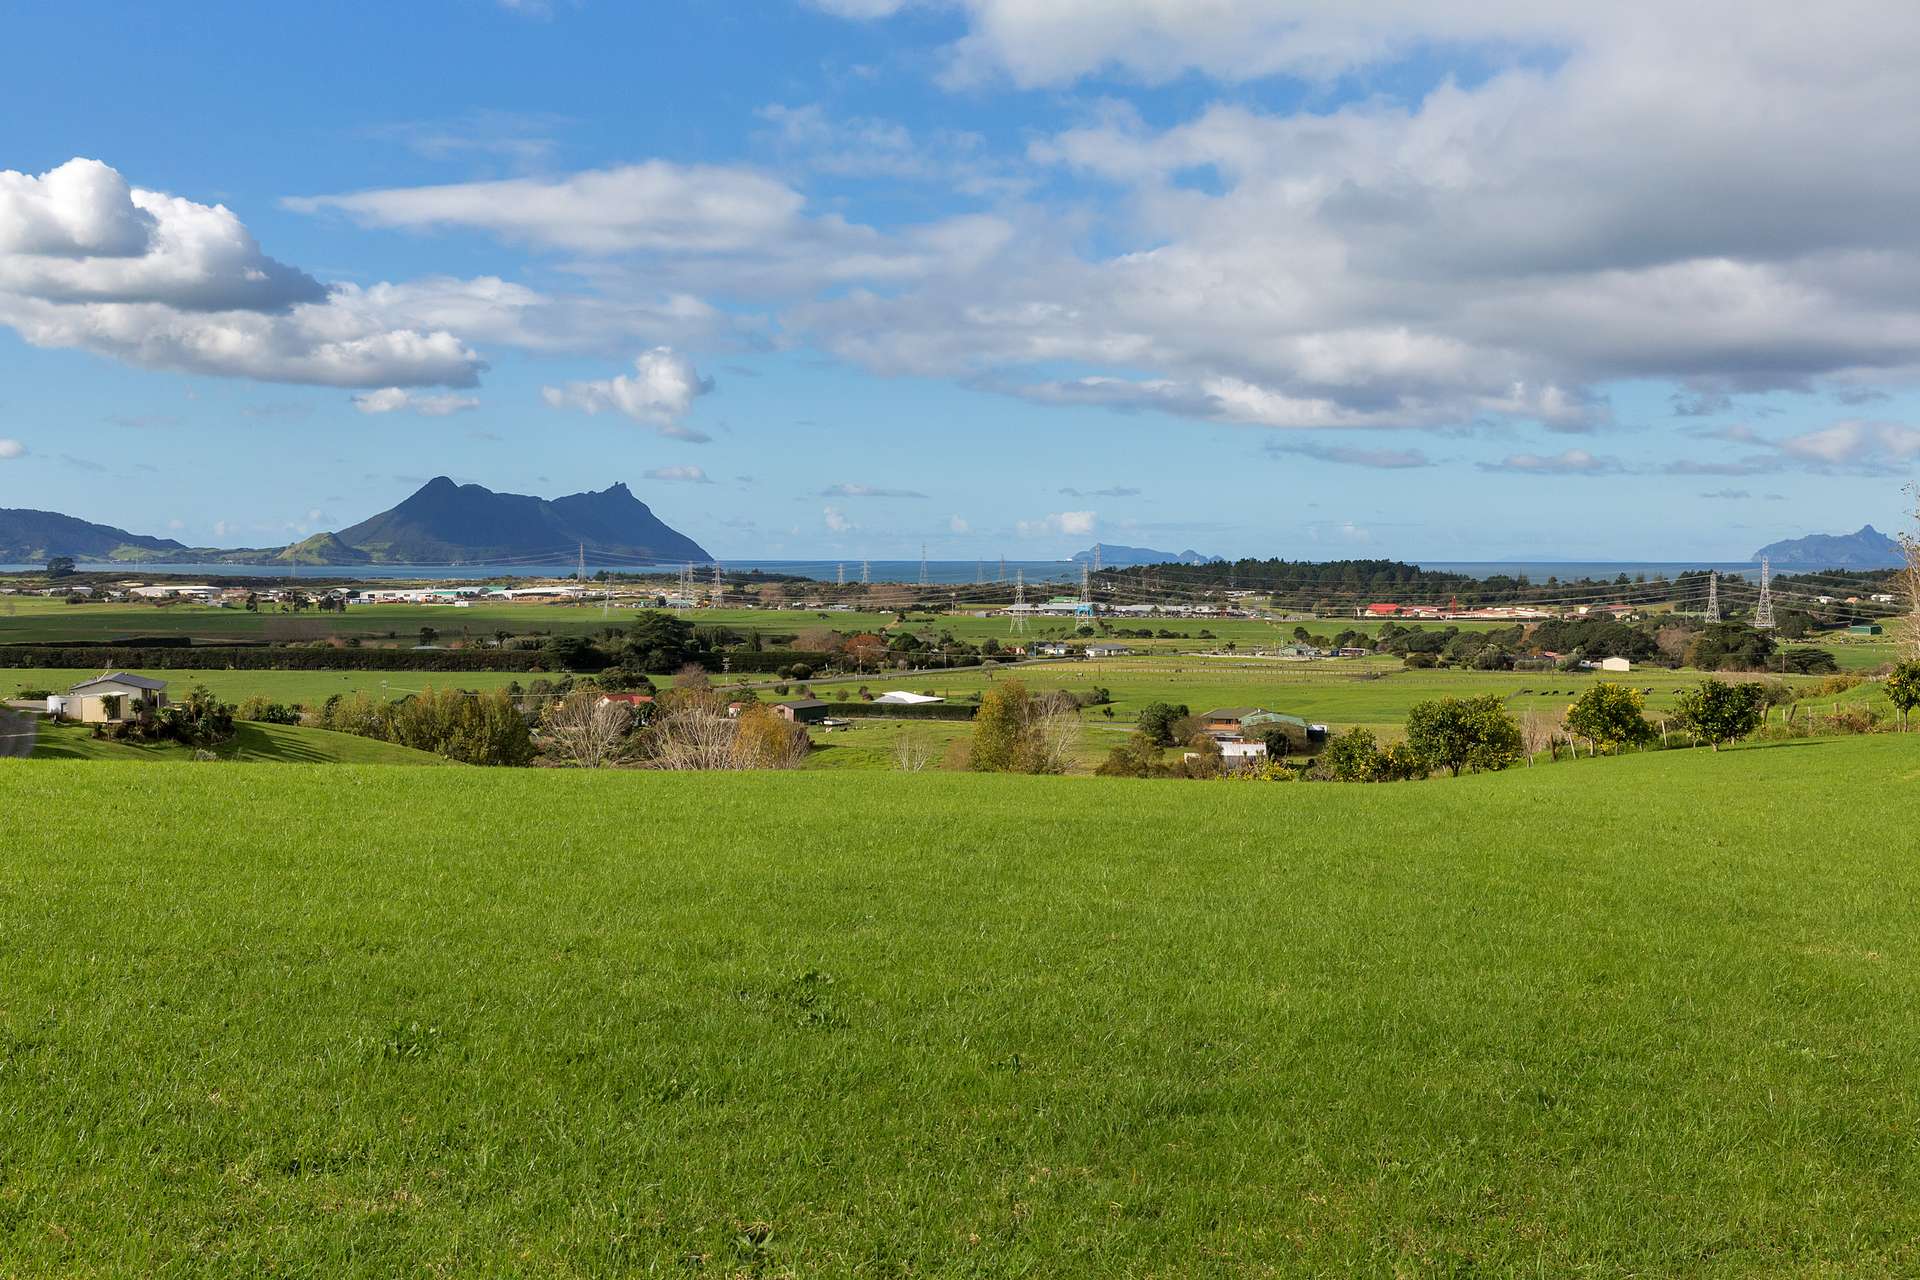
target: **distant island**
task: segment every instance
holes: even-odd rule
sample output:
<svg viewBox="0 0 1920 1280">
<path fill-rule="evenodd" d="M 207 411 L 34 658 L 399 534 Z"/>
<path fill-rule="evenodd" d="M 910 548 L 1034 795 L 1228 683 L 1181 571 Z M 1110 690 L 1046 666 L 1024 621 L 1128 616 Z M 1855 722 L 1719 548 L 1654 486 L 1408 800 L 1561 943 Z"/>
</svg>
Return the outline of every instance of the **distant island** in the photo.
<svg viewBox="0 0 1920 1280">
<path fill-rule="evenodd" d="M 1817 534 L 1768 544 L 1753 553 L 1753 560 L 1767 559 L 1776 567 L 1823 569 L 1871 570 L 1903 567 L 1906 562 L 1900 543 L 1867 524 L 1854 533 L 1834 535 Z"/>
<path fill-rule="evenodd" d="M 461 485 L 444 476 L 434 478 L 397 506 L 341 531 L 317 534 L 283 548 L 192 548 L 173 540 L 146 537 L 56 513 L 24 509 L 0 509 L 0 562 L 37 563 L 59 556 L 133 564 L 204 563 L 275 565 L 454 564 L 525 563 L 542 557 L 561 565 L 584 546 L 589 556 L 614 557 L 633 562 L 712 562 L 712 558 L 699 544 L 665 524 L 621 482 L 606 489 L 551 499 L 495 492 L 478 485 Z"/>
<path fill-rule="evenodd" d="M 1174 563 L 1194 565 L 1220 562 L 1219 558 L 1204 555 L 1191 549 L 1177 552 L 1130 546 L 1100 543 L 1072 556 L 1070 560 L 1073 564 L 1092 563 L 1098 554 L 1098 559 L 1103 568 L 1115 568 Z"/>
</svg>

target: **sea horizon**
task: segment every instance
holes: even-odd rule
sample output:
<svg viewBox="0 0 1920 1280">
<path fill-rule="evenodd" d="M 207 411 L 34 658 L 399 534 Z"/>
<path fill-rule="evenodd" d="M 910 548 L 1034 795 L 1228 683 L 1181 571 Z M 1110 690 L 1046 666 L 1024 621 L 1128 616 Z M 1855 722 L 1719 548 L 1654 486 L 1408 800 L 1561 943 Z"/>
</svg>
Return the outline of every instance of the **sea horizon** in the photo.
<svg viewBox="0 0 1920 1280">
<path fill-rule="evenodd" d="M 393 565 L 293 566 L 192 562 L 81 562 L 76 562 L 76 571 L 93 574 L 188 576 L 239 578 L 410 580 L 475 580 L 571 577 L 577 572 L 577 563 L 534 565 Z M 1760 567 L 1754 561 L 1519 560 L 1408 560 L 1423 570 L 1461 574 L 1478 579 L 1525 576 L 1530 580 L 1611 580 L 1624 573 L 1631 577 L 1676 577 L 1679 573 L 1713 571 L 1730 576 L 1756 575 Z M 928 585 L 1012 585 L 1021 574 L 1029 584 L 1072 582 L 1081 567 L 1071 560 L 1020 560 L 1003 562 L 997 560 L 927 560 L 924 565 Z M 757 572 L 833 583 L 843 574 L 847 583 L 861 580 L 862 561 L 793 560 L 718 561 L 728 575 Z M 876 559 L 865 563 L 872 582 L 918 583 L 922 561 Z M 682 567 L 678 562 L 649 566 L 598 564 L 589 558 L 586 565 L 589 578 L 603 571 L 613 574 L 674 574 Z M 38 564 L 0 564 L 0 573 L 29 573 L 45 568 Z M 697 573 L 710 575 L 714 561 L 694 564 Z"/>
</svg>

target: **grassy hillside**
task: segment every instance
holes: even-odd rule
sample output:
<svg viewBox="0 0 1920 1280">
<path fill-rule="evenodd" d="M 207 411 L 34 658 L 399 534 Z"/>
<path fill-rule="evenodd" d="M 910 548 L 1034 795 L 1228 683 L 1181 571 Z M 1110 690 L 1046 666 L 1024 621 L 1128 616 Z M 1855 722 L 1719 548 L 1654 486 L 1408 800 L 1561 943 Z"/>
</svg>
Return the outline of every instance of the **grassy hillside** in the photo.
<svg viewBox="0 0 1920 1280">
<path fill-rule="evenodd" d="M 215 754 L 227 761 L 254 763 L 430 765 L 450 764 L 442 757 L 395 744 L 318 729 L 255 723 L 240 723 L 231 742 L 217 748 Z M 95 739 L 86 725 L 40 723 L 33 758 L 45 760 L 191 761 L 195 752 L 177 743 L 140 743 Z"/>
<path fill-rule="evenodd" d="M 708 1275 L 1901 1275 L 1920 1266 L 1920 869 L 1888 818 L 1920 782 L 1915 740 L 1886 737 L 1628 759 L 1401 786 L 1143 783 L 950 776 L 692 776 L 354 768 L 115 768 L 106 805 L 99 772 L 31 761 L 0 768 L 0 1253 L 10 1274 Z"/>
</svg>

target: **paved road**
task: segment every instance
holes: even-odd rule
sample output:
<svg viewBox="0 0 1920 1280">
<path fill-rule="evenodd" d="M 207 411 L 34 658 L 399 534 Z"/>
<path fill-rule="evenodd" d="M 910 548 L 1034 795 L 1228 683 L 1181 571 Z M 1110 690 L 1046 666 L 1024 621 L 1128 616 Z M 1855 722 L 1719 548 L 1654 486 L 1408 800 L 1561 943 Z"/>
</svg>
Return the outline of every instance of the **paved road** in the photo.
<svg viewBox="0 0 1920 1280">
<path fill-rule="evenodd" d="M 32 717 L 0 709 L 0 758 L 24 758 L 30 755 L 34 747 L 37 730 L 37 720 Z"/>
</svg>

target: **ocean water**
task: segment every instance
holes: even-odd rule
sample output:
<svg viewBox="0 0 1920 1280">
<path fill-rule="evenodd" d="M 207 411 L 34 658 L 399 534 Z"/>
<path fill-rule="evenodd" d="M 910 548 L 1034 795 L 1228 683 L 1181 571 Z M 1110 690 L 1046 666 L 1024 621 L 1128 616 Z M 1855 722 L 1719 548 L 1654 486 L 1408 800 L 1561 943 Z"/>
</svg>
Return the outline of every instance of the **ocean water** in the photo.
<svg viewBox="0 0 1920 1280">
<path fill-rule="evenodd" d="M 257 565 L 142 562 L 137 564 L 83 562 L 75 565 L 79 572 L 115 574 L 130 579 L 159 574 L 211 579 L 233 577 L 294 580 L 300 577 L 365 580 L 389 579 L 470 581 L 503 578 L 551 578 L 572 576 L 578 569 L 576 561 L 541 565 L 389 565 L 298 567 Z M 925 567 L 929 584 L 952 585 L 1002 581 L 1012 584 L 1021 572 L 1029 584 L 1077 582 L 1079 567 L 1067 561 L 1006 561 L 994 561 L 928 561 Z M 722 562 L 729 576 L 756 571 L 833 582 L 843 573 L 847 582 L 861 581 L 862 561 L 779 561 L 753 560 Z M 920 561 L 874 560 L 866 565 L 872 582 L 918 582 L 922 567 Z M 598 565 L 589 555 L 586 573 L 676 574 L 682 566 L 676 563 L 647 567 L 629 563 Z M 45 565 L 0 565 L 0 572 L 34 572 Z M 694 566 L 703 582 L 711 573 L 711 565 Z"/>
<path fill-rule="evenodd" d="M 543 565 L 388 565 L 290 568 L 257 565 L 80 563 L 78 570 L 91 573 L 115 573 L 132 579 L 149 574 L 211 578 L 242 577 L 284 579 L 311 578 L 465 580 L 566 577 L 577 571 L 574 562 Z M 1581 579 L 1610 580 L 1619 575 L 1675 578 L 1680 572 L 1714 570 L 1726 576 L 1757 577 L 1758 565 L 1744 562 L 1514 561 L 1415 561 L 1422 568 L 1482 577 L 1523 575 L 1536 584 L 1555 578 L 1563 582 Z M 1030 584 L 1061 584 L 1077 582 L 1080 567 L 1068 561 L 1006 561 L 993 560 L 927 561 L 925 568 L 928 582 L 940 585 L 1013 582 L 1018 573 Z M 729 576 L 753 571 L 833 582 L 842 572 L 849 583 L 861 580 L 861 561 L 781 560 L 724 561 Z M 918 582 L 922 567 L 918 560 L 872 560 L 867 566 L 872 582 Z M 601 565 L 588 558 L 587 573 L 677 573 L 679 564 L 664 564 L 649 570 L 629 564 Z M 32 572 L 44 565 L 0 565 L 0 572 Z M 712 566 L 696 566 L 704 578 Z"/>
</svg>

